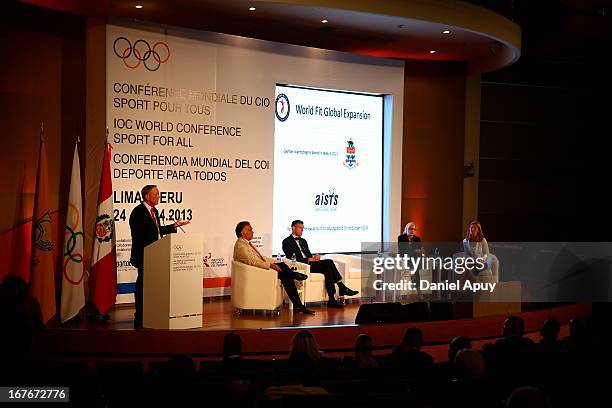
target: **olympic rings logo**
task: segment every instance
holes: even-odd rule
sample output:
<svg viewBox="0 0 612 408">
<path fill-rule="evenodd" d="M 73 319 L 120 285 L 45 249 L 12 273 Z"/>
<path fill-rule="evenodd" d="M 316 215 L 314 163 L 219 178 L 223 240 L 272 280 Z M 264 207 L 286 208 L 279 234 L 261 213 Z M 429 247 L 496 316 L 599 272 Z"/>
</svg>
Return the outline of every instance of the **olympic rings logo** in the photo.
<svg viewBox="0 0 612 408">
<path fill-rule="evenodd" d="M 125 66 L 132 69 L 136 69 L 142 64 L 149 72 L 157 71 L 162 64 L 168 61 L 170 54 L 169 46 L 164 42 L 158 41 L 151 46 L 147 41 L 141 39 L 136 41 L 133 45 L 126 37 L 117 37 L 114 42 L 113 47 L 115 55 L 122 60 Z"/>
<path fill-rule="evenodd" d="M 82 267 L 77 269 L 77 265 L 82 263 L 83 259 L 83 255 L 75 250 L 78 244 L 79 249 L 82 249 L 83 231 L 78 231 L 80 224 L 80 213 L 77 207 L 72 204 L 68 205 L 73 209 L 72 213 L 75 219 L 71 223 L 70 225 L 66 225 L 65 235 L 67 236 L 65 251 L 64 255 L 65 259 L 63 266 L 63 276 L 69 283 L 76 286 L 80 284 L 84 277 L 84 271 Z M 80 270 L 80 276 L 75 276 Z M 69 220 L 67 220 L 67 224 L 71 221 Z"/>
</svg>

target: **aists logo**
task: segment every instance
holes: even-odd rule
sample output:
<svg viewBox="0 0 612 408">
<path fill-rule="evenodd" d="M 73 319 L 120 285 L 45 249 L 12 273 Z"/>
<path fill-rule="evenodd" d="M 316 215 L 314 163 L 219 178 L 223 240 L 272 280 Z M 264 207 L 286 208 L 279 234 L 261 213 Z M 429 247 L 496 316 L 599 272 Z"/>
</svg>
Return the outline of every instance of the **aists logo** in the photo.
<svg viewBox="0 0 612 408">
<path fill-rule="evenodd" d="M 339 196 L 336 192 L 335 187 L 331 186 L 328 191 L 320 194 L 315 195 L 315 199 L 314 203 L 315 207 L 315 211 L 336 211 L 339 201 Z"/>
<path fill-rule="evenodd" d="M 276 97 L 275 104 L 275 111 L 276 117 L 279 121 L 283 122 L 287 120 L 290 112 L 290 105 L 288 97 L 282 93 Z"/>
<path fill-rule="evenodd" d="M 115 39 L 113 46 L 114 53 L 118 58 L 122 60 L 125 66 L 131 69 L 137 69 L 142 64 L 146 70 L 153 72 L 158 70 L 162 64 L 168 61 L 170 57 L 170 50 L 168 45 L 164 42 L 158 41 L 151 46 L 146 40 L 137 40 L 132 44 L 130 40 L 125 37 L 119 37 Z"/>
</svg>

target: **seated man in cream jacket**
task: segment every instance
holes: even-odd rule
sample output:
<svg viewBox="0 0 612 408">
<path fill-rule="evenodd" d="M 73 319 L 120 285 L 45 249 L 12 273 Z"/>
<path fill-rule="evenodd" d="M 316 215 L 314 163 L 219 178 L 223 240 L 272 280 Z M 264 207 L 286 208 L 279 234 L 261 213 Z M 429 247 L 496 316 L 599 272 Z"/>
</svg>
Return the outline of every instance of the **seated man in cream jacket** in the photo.
<svg viewBox="0 0 612 408">
<path fill-rule="evenodd" d="M 247 264 L 262 269 L 274 269 L 279 274 L 277 275 L 294 306 L 294 313 L 314 314 L 314 312 L 306 308 L 301 301 L 295 285 L 294 279 L 303 280 L 307 278 L 306 275 L 293 271 L 283 262 L 275 263 L 274 259 L 262 256 L 251 242 L 254 234 L 252 227 L 248 221 L 242 221 L 237 224 L 235 231 L 237 240 L 234 246 L 233 257 L 235 261 Z"/>
</svg>

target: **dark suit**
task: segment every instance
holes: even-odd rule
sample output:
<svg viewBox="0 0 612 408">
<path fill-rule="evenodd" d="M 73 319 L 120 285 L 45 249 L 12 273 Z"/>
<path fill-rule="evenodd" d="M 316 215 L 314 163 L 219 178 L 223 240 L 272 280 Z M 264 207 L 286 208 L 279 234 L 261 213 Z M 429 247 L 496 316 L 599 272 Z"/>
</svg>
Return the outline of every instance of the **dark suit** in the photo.
<svg viewBox="0 0 612 408">
<path fill-rule="evenodd" d="M 303 238 L 300 237 L 296 239 L 291 235 L 283 240 L 282 244 L 283 252 L 287 258 L 291 258 L 294 253 L 298 262 L 310 264 L 310 273 L 320 273 L 324 275 L 326 288 L 330 300 L 335 300 L 334 296 L 336 292 L 335 283 L 341 281 L 342 277 L 336 267 L 332 260 L 309 261 L 307 260 L 313 256 L 309 249 L 307 241 Z M 301 245 L 302 251 L 299 250 Z M 305 257 L 301 254 L 304 253 Z"/>
<path fill-rule="evenodd" d="M 132 240 L 130 263 L 137 268 L 138 273 L 135 290 L 135 305 L 136 309 L 135 316 L 135 324 L 142 325 L 143 277 L 144 255 L 144 248 L 165 235 L 176 232 L 176 228 L 172 226 L 161 226 L 157 209 L 153 208 L 157 222 L 156 224 L 144 203 L 141 203 L 132 210 L 129 220 Z M 159 235 L 158 232 L 158 225 L 159 227 Z"/>
<path fill-rule="evenodd" d="M 421 238 L 415 235 L 410 240 L 407 234 L 402 234 L 398 236 L 398 251 L 401 255 L 405 253 L 407 254 L 411 251 L 417 250 L 422 248 L 422 243 Z"/>
<path fill-rule="evenodd" d="M 414 251 L 423 248 L 421 238 L 415 235 L 413 235 L 412 239 L 409 239 L 407 234 L 404 233 L 398 236 L 398 253 L 403 256 L 404 255 L 411 257 L 416 257 L 421 256 Z M 415 280 L 418 288 L 420 284 L 420 270 L 415 271 Z"/>
</svg>

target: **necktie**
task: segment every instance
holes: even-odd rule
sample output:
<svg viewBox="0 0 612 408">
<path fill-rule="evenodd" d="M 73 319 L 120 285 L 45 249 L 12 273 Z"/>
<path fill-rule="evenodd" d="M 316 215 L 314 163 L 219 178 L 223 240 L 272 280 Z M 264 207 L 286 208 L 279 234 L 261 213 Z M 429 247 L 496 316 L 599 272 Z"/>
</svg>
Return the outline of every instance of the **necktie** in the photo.
<svg viewBox="0 0 612 408">
<path fill-rule="evenodd" d="M 299 251 L 300 249 L 301 256 L 305 258 L 306 256 L 304 252 L 300 241 L 302 240 L 299 238 L 295 238 L 295 240 L 297 244 Z"/>
<path fill-rule="evenodd" d="M 155 214 L 154 209 L 152 206 L 150 209 L 150 213 L 153 220 L 155 224 L 156 226 L 157 224 L 157 220 Z"/>
<path fill-rule="evenodd" d="M 251 247 L 255 252 L 259 258 L 263 261 L 265 261 L 265 259 L 263 257 L 252 243 L 249 240 L 249 244 Z"/>
</svg>

